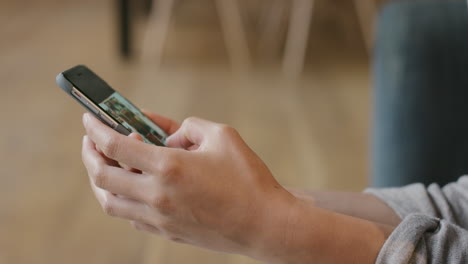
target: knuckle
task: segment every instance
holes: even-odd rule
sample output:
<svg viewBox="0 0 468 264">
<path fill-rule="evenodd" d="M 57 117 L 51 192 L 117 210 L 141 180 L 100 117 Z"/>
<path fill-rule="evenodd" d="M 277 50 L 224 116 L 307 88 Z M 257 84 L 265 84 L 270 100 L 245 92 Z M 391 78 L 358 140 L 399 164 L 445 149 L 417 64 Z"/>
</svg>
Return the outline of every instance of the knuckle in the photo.
<svg viewBox="0 0 468 264">
<path fill-rule="evenodd" d="M 235 136 L 237 135 L 237 131 L 232 127 L 228 125 L 224 124 L 217 124 L 215 128 L 217 134 L 222 137 L 230 137 Z"/>
<path fill-rule="evenodd" d="M 174 207 L 169 197 L 162 195 L 156 195 L 151 201 L 151 207 L 152 207 L 157 210 L 162 214 L 167 215 L 171 214 L 174 210 Z"/>
<path fill-rule="evenodd" d="M 115 136 L 109 136 L 105 141 L 102 147 L 102 150 L 103 152 L 107 157 L 114 158 L 117 156 L 119 149 L 119 141 L 117 137 Z"/>
<path fill-rule="evenodd" d="M 197 117 L 192 116 L 187 118 L 183 121 L 183 124 L 188 125 L 195 123 L 198 119 Z"/>
<path fill-rule="evenodd" d="M 176 236 L 171 235 L 170 234 L 167 238 L 171 241 L 175 242 L 180 243 L 184 242 L 184 240 Z"/>
<path fill-rule="evenodd" d="M 108 199 L 104 202 L 103 202 L 102 206 L 104 213 L 110 216 L 115 216 L 115 207 L 113 203 L 110 199 Z"/>
<path fill-rule="evenodd" d="M 170 241 L 180 242 L 182 241 L 181 237 L 183 236 L 182 233 L 178 227 L 174 222 L 167 219 L 163 219 L 165 220 L 160 221 L 157 227 L 157 228 L 163 236 L 167 239 L 172 240 Z"/>
<path fill-rule="evenodd" d="M 170 232 L 174 230 L 174 227 L 171 221 L 167 219 L 162 219 L 158 222 L 157 227 L 158 229 L 164 231 L 164 233 L 172 233 Z"/>
<path fill-rule="evenodd" d="M 181 163 L 179 159 L 175 157 L 168 157 L 167 159 L 161 162 L 159 170 L 160 176 L 162 180 L 163 178 L 163 183 L 168 184 L 175 184 L 180 181 L 182 177 L 181 170 L 182 168 Z"/>
<path fill-rule="evenodd" d="M 149 224 L 148 224 L 141 222 L 136 221 L 132 221 L 132 223 L 131 223 L 134 229 L 135 229 L 142 232 L 150 232 L 156 234 L 160 234 L 160 230 L 155 227 Z"/>
<path fill-rule="evenodd" d="M 132 227 L 137 230 L 139 231 L 143 231 L 141 232 L 145 231 L 145 229 L 143 225 L 144 224 L 139 223 L 141 222 L 132 221 Z"/>
<path fill-rule="evenodd" d="M 161 166 L 161 168 L 160 173 L 166 178 L 168 178 L 176 174 L 177 174 L 178 170 L 179 170 L 178 165 L 176 161 L 171 159 L 167 159 Z"/>
<path fill-rule="evenodd" d="M 93 174 L 93 181 L 96 186 L 102 189 L 104 189 L 106 186 L 108 177 L 106 171 L 104 167 L 100 165 L 95 168 Z"/>
</svg>

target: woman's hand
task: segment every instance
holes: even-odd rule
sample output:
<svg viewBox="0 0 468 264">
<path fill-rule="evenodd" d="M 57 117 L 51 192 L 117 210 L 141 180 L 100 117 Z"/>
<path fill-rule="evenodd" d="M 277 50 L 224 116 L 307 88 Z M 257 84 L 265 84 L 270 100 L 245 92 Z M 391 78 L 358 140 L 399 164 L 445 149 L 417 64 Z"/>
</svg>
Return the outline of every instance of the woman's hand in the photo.
<svg viewBox="0 0 468 264">
<path fill-rule="evenodd" d="M 161 235 L 172 240 L 218 251 L 241 254 L 271 263 L 374 263 L 379 251 L 393 227 L 319 208 L 312 203 L 295 197 L 278 184 L 266 166 L 244 142 L 233 128 L 196 118 L 186 119 L 180 127 L 177 123 L 160 116 L 148 113 L 146 114 L 171 135 L 167 140 L 168 148 L 147 144 L 139 140 L 119 134 L 87 113 L 82 118 L 88 135 L 84 137 L 82 158 L 90 177 L 92 189 L 107 214 L 130 220 L 137 229 Z"/>
<path fill-rule="evenodd" d="M 84 114 L 83 121 L 87 134 L 83 141 L 82 158 L 88 172 L 93 190 L 104 210 L 107 214 L 130 220 L 137 229 L 162 235 L 169 239 L 213 250 L 255 256 L 254 250 L 259 247 L 263 237 L 268 235 L 271 229 L 280 230 L 282 226 L 273 221 L 279 212 L 287 212 L 297 199 L 279 185 L 263 162 L 258 157 L 245 143 L 236 131 L 231 127 L 196 118 L 188 118 L 181 125 L 157 115 L 146 113 L 150 117 L 171 135 L 167 140 L 168 148 L 151 145 L 122 135 L 106 126 L 89 114 Z"/>
</svg>

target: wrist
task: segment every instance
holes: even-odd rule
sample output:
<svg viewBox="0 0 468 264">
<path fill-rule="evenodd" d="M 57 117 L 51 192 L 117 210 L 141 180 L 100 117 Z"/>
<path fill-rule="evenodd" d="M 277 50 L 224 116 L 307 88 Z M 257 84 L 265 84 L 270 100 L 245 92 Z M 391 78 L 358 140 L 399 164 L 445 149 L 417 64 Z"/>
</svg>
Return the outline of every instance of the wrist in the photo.
<svg viewBox="0 0 468 264">
<path fill-rule="evenodd" d="M 388 230 L 382 228 L 382 226 L 369 221 L 340 214 L 319 208 L 289 193 L 289 195 L 270 203 L 275 206 L 266 206 L 258 230 L 253 239 L 252 250 L 249 256 L 268 263 L 344 263 L 352 260 L 356 263 L 374 263 L 377 255 L 389 234 Z"/>
<path fill-rule="evenodd" d="M 294 227 L 297 223 L 300 216 L 301 209 L 303 201 L 299 198 L 282 188 L 276 195 L 268 198 L 258 213 L 253 224 L 253 232 L 249 232 L 247 236 L 248 248 L 244 255 L 246 255 L 255 259 L 269 263 L 288 263 L 287 259 L 289 253 L 287 249 L 291 241 L 294 237 L 295 228 Z"/>
</svg>

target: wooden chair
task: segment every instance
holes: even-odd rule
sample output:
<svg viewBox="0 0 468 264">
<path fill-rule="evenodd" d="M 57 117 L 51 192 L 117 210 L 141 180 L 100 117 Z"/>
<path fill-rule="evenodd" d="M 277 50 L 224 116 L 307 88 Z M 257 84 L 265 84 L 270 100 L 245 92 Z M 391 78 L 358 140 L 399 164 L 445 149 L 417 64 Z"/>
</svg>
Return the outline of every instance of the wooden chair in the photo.
<svg viewBox="0 0 468 264">
<path fill-rule="evenodd" d="M 278 42 L 277 32 L 281 22 L 281 18 L 285 15 L 286 5 L 290 5 L 287 35 L 282 67 L 284 75 L 293 78 L 299 77 L 303 70 L 314 4 L 316 0 L 267 0 L 263 3 L 268 7 L 263 18 L 263 25 L 261 30 L 260 43 L 262 48 L 274 47 Z M 214 0 L 218 12 L 229 57 L 233 68 L 240 69 L 246 69 L 252 64 L 246 34 L 244 28 L 241 10 L 237 0 Z M 150 14 L 144 42 L 144 54 L 153 58 L 160 65 L 163 51 L 171 21 L 175 0 L 152 0 L 153 10 Z M 373 47 L 374 18 L 377 8 L 376 0 L 353 0 L 366 46 L 369 52 Z M 122 54 L 127 57 L 131 55 L 131 30 L 129 10 L 129 0 L 119 0 L 121 28 L 120 41 L 120 49 Z"/>
<path fill-rule="evenodd" d="M 217 13 L 218 11 L 225 42 L 232 66 L 236 69 L 247 69 L 250 65 L 250 54 L 246 35 L 244 29 L 241 13 L 237 0 L 214 0 L 216 5 Z M 148 24 L 143 48 L 145 56 L 149 56 L 154 59 L 160 65 L 162 57 L 164 46 L 166 42 L 167 34 L 170 27 L 172 14 L 174 7 L 175 0 L 154 0 L 153 4 L 154 10 L 150 16 Z"/>
<path fill-rule="evenodd" d="M 273 34 L 277 34 L 278 22 L 285 13 L 281 11 L 287 9 L 285 5 L 290 4 L 290 10 L 286 42 L 282 66 L 284 75 L 291 78 L 298 78 L 302 72 L 304 64 L 314 4 L 316 0 L 293 0 L 289 1 L 279 0 L 268 0 L 266 4 L 271 5 L 269 14 L 266 19 L 262 33 L 260 44 L 263 47 L 271 44 L 273 40 L 279 40 Z M 354 5 L 360 24 L 367 50 L 370 52 L 373 46 L 374 18 L 377 9 L 375 0 L 354 0 Z"/>
</svg>

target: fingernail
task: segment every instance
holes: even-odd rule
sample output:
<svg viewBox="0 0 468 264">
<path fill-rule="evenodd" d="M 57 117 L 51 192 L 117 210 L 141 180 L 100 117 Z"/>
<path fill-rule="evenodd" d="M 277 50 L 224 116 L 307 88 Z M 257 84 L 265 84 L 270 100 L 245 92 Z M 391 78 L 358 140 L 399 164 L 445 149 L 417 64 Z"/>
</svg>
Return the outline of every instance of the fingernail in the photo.
<svg viewBox="0 0 468 264">
<path fill-rule="evenodd" d="M 87 135 L 84 135 L 82 140 L 84 141 L 82 142 L 87 142 L 88 138 Z"/>
</svg>

